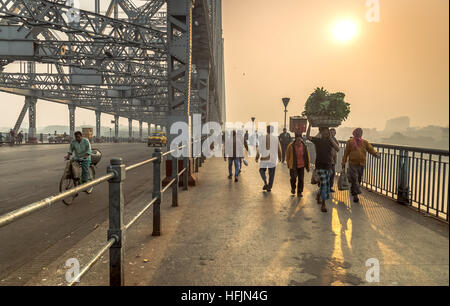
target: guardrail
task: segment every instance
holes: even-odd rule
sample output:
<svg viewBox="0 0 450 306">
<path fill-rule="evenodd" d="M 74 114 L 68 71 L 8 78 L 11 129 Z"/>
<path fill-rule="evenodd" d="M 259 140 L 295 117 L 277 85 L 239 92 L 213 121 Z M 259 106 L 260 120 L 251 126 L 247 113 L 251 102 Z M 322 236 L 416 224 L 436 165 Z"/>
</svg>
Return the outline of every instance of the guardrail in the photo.
<svg viewBox="0 0 450 306">
<path fill-rule="evenodd" d="M 384 144 L 372 143 L 375 149 L 381 154 L 381 158 L 376 158 L 369 154 L 367 156 L 366 168 L 362 180 L 362 187 L 393 199 L 402 204 L 410 205 L 420 211 L 448 222 L 449 218 L 449 151 L 416 147 Z M 342 171 L 341 166 L 341 162 L 345 147 L 347 141 L 339 141 L 341 149 L 338 155 L 336 170 L 338 173 Z M 309 147 L 311 151 L 312 163 L 315 158 L 314 145 L 310 142 Z"/>
<path fill-rule="evenodd" d="M 53 134 L 43 133 L 37 133 L 36 136 L 35 141 L 29 142 L 29 133 L 23 133 L 23 137 L 20 142 L 18 136 L 12 137 L 10 136 L 9 132 L 0 132 L 0 144 L 14 145 L 29 144 L 66 144 L 70 142 L 69 139 L 65 139 L 61 138 L 61 134 L 57 136 Z M 92 140 L 92 142 L 99 143 L 147 143 L 147 138 L 145 135 L 141 138 L 137 136 L 135 137 L 117 137 L 119 138 L 111 137 L 107 137 L 103 136 L 99 138 L 95 137 Z"/>
<path fill-rule="evenodd" d="M 170 189 L 172 190 L 172 207 L 178 207 L 178 194 L 180 178 L 181 178 L 184 190 L 188 190 L 189 158 L 183 157 L 183 168 L 179 170 L 178 165 L 180 158 L 176 158 L 172 155 L 172 173 L 170 182 L 162 189 L 161 170 L 162 159 L 178 150 L 185 148 L 185 146 L 181 146 L 176 149 L 162 153 L 160 148 L 155 148 L 152 158 L 126 167 L 121 158 L 114 158 L 110 160 L 110 164 L 107 168 L 107 174 L 101 177 L 69 190 L 36 202 L 21 208 L 0 216 L 0 228 L 30 214 L 42 209 L 50 206 L 65 198 L 71 196 L 107 181 L 109 184 L 109 226 L 106 242 L 95 255 L 69 284 L 70 287 L 80 280 L 98 260 L 103 255 L 109 250 L 110 254 L 109 270 L 110 274 L 110 286 L 120 286 L 124 284 L 124 244 L 126 231 L 151 207 L 153 207 L 153 229 L 152 236 L 161 236 L 161 205 L 163 194 Z M 126 224 L 124 224 L 124 205 L 123 182 L 125 181 L 127 173 L 148 164 L 153 164 L 153 184 L 152 199 Z M 198 168 L 204 161 L 204 157 L 193 157 L 194 172 L 198 172 Z"/>
</svg>

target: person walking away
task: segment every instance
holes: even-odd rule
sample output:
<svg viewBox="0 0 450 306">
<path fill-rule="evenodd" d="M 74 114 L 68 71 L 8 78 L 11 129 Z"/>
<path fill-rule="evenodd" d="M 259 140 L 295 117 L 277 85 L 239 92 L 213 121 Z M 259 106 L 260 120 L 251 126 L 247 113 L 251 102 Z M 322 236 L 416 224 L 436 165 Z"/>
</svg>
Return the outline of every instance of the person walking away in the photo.
<svg viewBox="0 0 450 306">
<path fill-rule="evenodd" d="M 297 196 L 302 197 L 304 186 L 304 171 L 310 171 L 310 157 L 308 148 L 302 137 L 302 133 L 295 133 L 295 138 L 294 142 L 290 143 L 287 148 L 286 155 L 286 162 L 290 172 L 291 194 L 295 195 L 297 184 Z"/>
<path fill-rule="evenodd" d="M 23 138 L 23 134 L 21 130 L 18 135 L 18 143 L 21 144 L 22 144 Z"/>
<path fill-rule="evenodd" d="M 238 182 L 238 177 L 240 173 L 240 162 L 243 155 L 243 145 L 242 141 L 235 130 L 233 130 L 230 137 L 225 135 L 224 152 L 224 159 L 226 162 L 228 157 L 228 170 L 229 174 L 228 178 L 231 179 L 233 178 L 233 166 L 234 164 L 235 171 L 234 178 L 235 182 Z"/>
<path fill-rule="evenodd" d="M 358 195 L 361 194 L 361 190 L 360 186 L 362 179 L 366 162 L 366 157 L 367 153 L 371 154 L 377 158 L 380 158 L 380 153 L 376 151 L 372 145 L 366 140 L 362 138 L 363 132 L 362 128 L 358 128 L 353 131 L 353 136 L 347 141 L 342 161 L 342 169 L 344 169 L 347 161 L 349 162 L 348 173 L 349 180 L 351 184 L 351 194 L 353 197 L 353 201 L 357 203 L 359 199 Z"/>
<path fill-rule="evenodd" d="M 11 129 L 10 132 L 10 141 L 11 145 L 14 145 L 15 143 L 15 133 L 13 129 Z"/>
<path fill-rule="evenodd" d="M 333 189 L 335 178 L 336 171 L 337 157 L 337 153 L 338 153 L 333 147 L 332 152 L 332 158 L 333 156 L 332 162 L 330 178 L 330 192 L 334 193 L 336 191 Z M 338 140 L 336 138 L 336 130 L 335 128 L 331 128 L 330 131 L 331 136 L 335 143 L 339 144 Z"/>
<path fill-rule="evenodd" d="M 277 160 L 281 162 L 281 146 L 278 137 L 274 135 L 274 131 L 273 127 L 269 125 L 267 128 L 267 135 L 260 135 L 265 138 L 265 144 L 260 142 L 260 145 L 265 145 L 266 149 L 260 152 L 261 147 L 257 146 L 256 162 L 260 161 L 260 170 L 259 168 L 260 175 L 264 183 L 263 190 L 271 192 L 274 182 Z M 269 175 L 269 179 L 267 182 L 266 172 L 267 170 Z"/>
<path fill-rule="evenodd" d="M 70 144 L 68 153 L 65 158 L 67 160 L 71 159 L 72 154 L 73 156 L 72 161 L 76 161 L 80 164 L 82 171 L 81 180 L 81 184 L 88 182 L 89 178 L 89 169 L 91 162 L 91 145 L 88 139 L 83 137 L 81 131 L 76 131 L 74 134 L 74 139 Z"/>
<path fill-rule="evenodd" d="M 319 189 L 317 196 L 317 200 L 318 204 L 321 204 L 321 212 L 327 212 L 325 201 L 330 198 L 330 179 L 332 163 L 332 151 L 333 147 L 338 153 L 339 149 L 339 146 L 332 138 L 328 127 L 319 127 L 319 134 L 315 137 L 310 137 L 311 128 L 311 124 L 309 123 L 306 135 L 306 138 L 314 144 L 316 152 L 315 168 L 320 178 Z"/>
<path fill-rule="evenodd" d="M 286 152 L 288 145 L 292 142 L 291 135 L 287 132 L 286 128 L 284 128 L 282 133 L 279 135 L 279 139 L 281 146 L 282 153 L 281 158 L 281 162 L 284 163 L 286 159 Z"/>
</svg>

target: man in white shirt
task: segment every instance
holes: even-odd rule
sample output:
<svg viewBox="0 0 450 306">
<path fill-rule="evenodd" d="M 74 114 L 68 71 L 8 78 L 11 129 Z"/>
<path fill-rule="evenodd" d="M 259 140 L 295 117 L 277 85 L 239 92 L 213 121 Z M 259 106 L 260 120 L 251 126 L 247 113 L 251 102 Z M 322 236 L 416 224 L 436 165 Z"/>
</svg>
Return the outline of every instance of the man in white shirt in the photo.
<svg viewBox="0 0 450 306">
<path fill-rule="evenodd" d="M 262 179 L 264 183 L 263 190 L 271 192 L 273 186 L 277 161 L 281 162 L 281 148 L 278 137 L 274 134 L 274 130 L 273 126 L 268 125 L 267 128 L 267 135 L 261 135 L 257 149 L 256 162 L 260 161 L 260 167 L 259 171 Z M 269 179 L 267 182 L 266 170 L 268 170 L 269 175 Z"/>
</svg>

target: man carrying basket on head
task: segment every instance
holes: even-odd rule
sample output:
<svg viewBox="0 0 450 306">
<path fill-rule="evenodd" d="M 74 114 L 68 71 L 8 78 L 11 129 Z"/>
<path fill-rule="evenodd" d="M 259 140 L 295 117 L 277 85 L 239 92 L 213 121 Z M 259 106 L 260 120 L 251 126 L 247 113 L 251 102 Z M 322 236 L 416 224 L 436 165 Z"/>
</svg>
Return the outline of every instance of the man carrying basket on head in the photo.
<svg viewBox="0 0 450 306">
<path fill-rule="evenodd" d="M 325 201 L 330 198 L 330 178 L 332 171 L 331 169 L 333 164 L 333 149 L 337 152 L 339 152 L 339 144 L 334 141 L 332 137 L 328 127 L 320 127 L 319 130 L 320 133 L 315 137 L 310 136 L 311 128 L 311 124 L 309 124 L 307 129 L 306 138 L 310 141 L 315 145 L 316 153 L 315 170 L 320 178 L 319 191 L 317 196 L 317 200 L 318 204 L 321 204 L 321 212 L 327 212 Z"/>
</svg>

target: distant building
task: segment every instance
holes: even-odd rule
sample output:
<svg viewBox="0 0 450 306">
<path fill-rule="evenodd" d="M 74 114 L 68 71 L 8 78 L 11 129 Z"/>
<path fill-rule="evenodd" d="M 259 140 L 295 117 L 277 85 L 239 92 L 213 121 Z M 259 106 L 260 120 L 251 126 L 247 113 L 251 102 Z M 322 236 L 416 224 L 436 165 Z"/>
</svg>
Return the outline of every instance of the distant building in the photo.
<svg viewBox="0 0 450 306">
<path fill-rule="evenodd" d="M 410 118 L 407 116 L 401 116 L 403 117 L 392 118 L 394 119 L 387 120 L 385 128 L 386 133 L 387 132 L 391 132 L 406 131 L 410 126 Z"/>
</svg>

